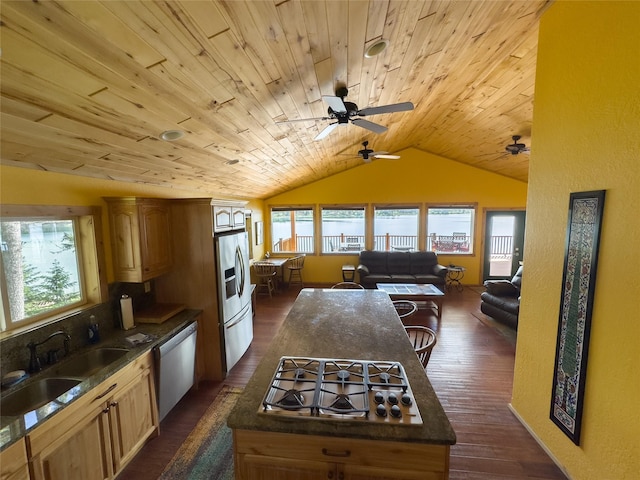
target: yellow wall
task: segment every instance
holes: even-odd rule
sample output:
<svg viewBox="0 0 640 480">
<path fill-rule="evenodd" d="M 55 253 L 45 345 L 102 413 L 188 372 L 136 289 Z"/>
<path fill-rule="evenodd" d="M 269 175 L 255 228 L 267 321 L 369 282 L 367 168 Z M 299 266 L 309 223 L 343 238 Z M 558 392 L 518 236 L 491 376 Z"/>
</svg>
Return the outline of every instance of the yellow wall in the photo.
<svg viewBox="0 0 640 480">
<path fill-rule="evenodd" d="M 580 2 L 558 1 L 543 15 L 540 30 L 533 129 L 534 144 L 531 155 L 525 251 L 526 265 L 521 304 L 512 405 L 517 413 L 575 480 L 619 480 L 640 478 L 640 316 L 638 312 L 640 252 L 637 245 L 640 235 L 640 65 L 640 2 Z M 550 403 L 570 191 L 607 190 L 600 248 L 588 363 L 581 446 L 576 446 L 549 419 Z"/>
<path fill-rule="evenodd" d="M 3 165 L 0 170 L 0 204 L 48 205 L 101 206 L 103 210 L 104 241 L 107 267 L 107 280 L 112 283 L 113 277 L 107 210 L 107 206 L 101 197 L 110 196 L 133 196 L 163 198 L 200 198 L 210 196 L 205 193 L 197 191 L 185 191 L 176 189 L 69 175 L 14 167 L 8 167 Z M 262 219 L 263 201 L 253 201 L 248 204 L 247 208 L 252 210 L 253 221 Z M 254 255 L 263 255 L 262 246 L 258 250 L 254 250 Z"/>
<path fill-rule="evenodd" d="M 378 160 L 358 166 L 333 176 L 265 200 L 265 207 L 280 205 L 360 204 L 409 203 L 478 203 L 475 238 L 475 256 L 438 255 L 441 264 L 454 263 L 466 267 L 465 284 L 480 284 L 483 229 L 483 209 L 524 209 L 526 204 L 527 184 L 415 149 L 402 151 L 400 160 Z M 307 256 L 305 263 L 305 282 L 333 283 L 341 280 L 341 265 L 347 263 L 357 264 L 357 255 Z"/>
</svg>

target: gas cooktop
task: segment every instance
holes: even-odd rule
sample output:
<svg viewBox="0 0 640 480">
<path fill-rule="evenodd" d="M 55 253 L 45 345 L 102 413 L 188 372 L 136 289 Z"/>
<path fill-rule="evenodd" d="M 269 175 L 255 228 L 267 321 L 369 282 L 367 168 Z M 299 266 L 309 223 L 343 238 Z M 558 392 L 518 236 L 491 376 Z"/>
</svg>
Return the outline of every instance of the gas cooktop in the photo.
<svg viewBox="0 0 640 480">
<path fill-rule="evenodd" d="M 330 420 L 360 420 L 402 425 L 419 425 L 423 423 L 403 367 L 399 362 L 295 357 L 282 357 L 263 400 L 260 413 L 266 414 Z"/>
</svg>

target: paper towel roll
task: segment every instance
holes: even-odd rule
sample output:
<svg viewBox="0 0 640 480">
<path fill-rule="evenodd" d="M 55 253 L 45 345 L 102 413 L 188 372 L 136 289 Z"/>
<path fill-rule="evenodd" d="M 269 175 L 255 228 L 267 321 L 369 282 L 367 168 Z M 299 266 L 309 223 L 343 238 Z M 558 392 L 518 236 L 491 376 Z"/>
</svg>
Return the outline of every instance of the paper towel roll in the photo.
<svg viewBox="0 0 640 480">
<path fill-rule="evenodd" d="M 120 301 L 122 321 L 122 327 L 124 330 L 128 330 L 134 327 L 134 321 L 132 303 L 132 299 L 127 295 L 123 295 Z"/>
</svg>

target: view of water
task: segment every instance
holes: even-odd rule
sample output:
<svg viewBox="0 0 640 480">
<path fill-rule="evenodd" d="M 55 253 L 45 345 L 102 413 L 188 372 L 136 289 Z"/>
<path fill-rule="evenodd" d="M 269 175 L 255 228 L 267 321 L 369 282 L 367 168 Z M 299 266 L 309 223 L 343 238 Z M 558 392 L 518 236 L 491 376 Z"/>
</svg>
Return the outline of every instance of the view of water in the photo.
<svg viewBox="0 0 640 480">
<path fill-rule="evenodd" d="M 463 232 L 470 236 L 468 216 L 462 214 L 458 215 L 433 215 L 428 226 L 428 234 L 450 235 L 454 232 Z M 418 228 L 414 218 L 400 217 L 396 218 L 377 218 L 375 224 L 375 235 L 383 235 L 387 233 L 393 235 L 417 235 Z M 323 236 L 334 236 L 342 234 L 349 235 L 364 235 L 364 223 L 348 219 L 338 220 L 325 221 L 322 230 Z M 512 217 L 495 217 L 493 225 L 493 235 L 512 235 Z M 277 241 L 281 238 L 289 238 L 291 234 L 290 222 L 279 222 L 273 224 L 272 240 Z M 313 235 L 313 222 L 299 221 L 296 224 L 296 234 L 308 236 Z"/>
</svg>

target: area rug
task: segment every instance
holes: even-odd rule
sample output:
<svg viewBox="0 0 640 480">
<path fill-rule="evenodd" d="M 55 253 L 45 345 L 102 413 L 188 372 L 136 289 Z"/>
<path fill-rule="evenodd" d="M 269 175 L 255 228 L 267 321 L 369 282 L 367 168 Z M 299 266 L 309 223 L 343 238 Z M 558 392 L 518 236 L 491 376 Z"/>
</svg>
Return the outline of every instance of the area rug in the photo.
<svg viewBox="0 0 640 480">
<path fill-rule="evenodd" d="M 171 460 L 159 478 L 163 480 L 181 480 L 185 479 L 200 480 L 204 479 L 227 480 L 234 480 L 232 442 L 232 434 L 226 423 L 228 415 L 242 392 L 241 388 L 223 386 L 221 390 L 198 423 Z"/>
</svg>

